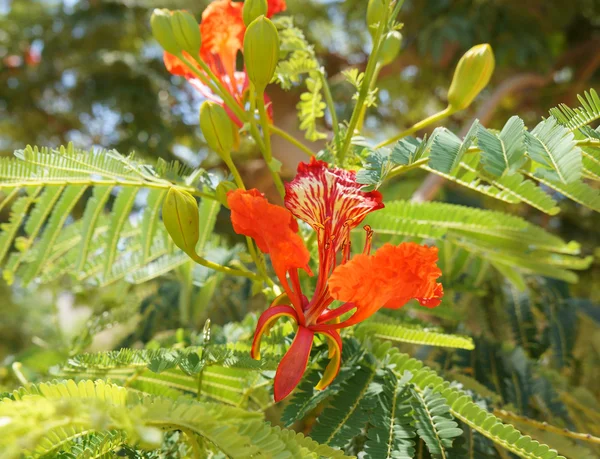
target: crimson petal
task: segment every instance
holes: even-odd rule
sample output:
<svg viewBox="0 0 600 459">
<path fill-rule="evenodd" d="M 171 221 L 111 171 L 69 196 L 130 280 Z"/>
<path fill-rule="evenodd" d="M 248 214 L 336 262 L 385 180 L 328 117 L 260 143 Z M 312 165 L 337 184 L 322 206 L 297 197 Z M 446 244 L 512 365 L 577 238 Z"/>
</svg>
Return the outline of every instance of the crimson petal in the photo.
<svg viewBox="0 0 600 459">
<path fill-rule="evenodd" d="M 299 383 L 307 366 L 313 342 L 314 332 L 307 328 L 299 326 L 297 333 L 290 348 L 288 350 L 281 361 L 277 369 L 274 381 L 274 398 L 277 403 L 288 396 Z"/>
</svg>

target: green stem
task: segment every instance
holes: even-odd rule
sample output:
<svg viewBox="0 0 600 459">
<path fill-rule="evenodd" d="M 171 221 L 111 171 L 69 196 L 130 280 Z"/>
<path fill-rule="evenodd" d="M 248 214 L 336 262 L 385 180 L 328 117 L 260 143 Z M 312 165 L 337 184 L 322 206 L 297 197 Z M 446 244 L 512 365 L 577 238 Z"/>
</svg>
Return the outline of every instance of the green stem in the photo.
<svg viewBox="0 0 600 459">
<path fill-rule="evenodd" d="M 235 182 L 239 189 L 246 190 L 246 188 L 240 173 L 230 156 L 228 157 L 229 158 L 225 157 L 223 159 L 226 165 L 232 174 Z"/>
<path fill-rule="evenodd" d="M 195 60 L 202 68 L 210 78 L 216 87 L 215 94 L 221 97 L 226 104 L 238 117 L 241 121 L 250 123 L 251 132 L 261 151 L 265 148 L 257 128 L 253 114 L 254 109 L 249 116 L 231 95 L 212 71 L 199 57 L 194 57 Z M 193 261 L 215 270 L 229 274 L 240 275 L 255 280 L 259 278 L 253 273 L 236 270 L 218 265 L 199 257 Z M 266 267 L 264 267 L 264 260 L 257 256 L 252 241 L 247 237 L 249 251 L 259 271 L 266 282 L 272 287 L 273 283 L 266 273 Z M 185 56 L 179 54 L 178 58 L 202 81 L 208 84 L 206 76 L 201 73 Z M 232 160 L 228 165 L 240 188 L 245 189 L 242 179 Z"/>
<path fill-rule="evenodd" d="M 386 146 L 393 143 L 426 127 L 449 116 L 455 112 L 449 106 L 443 110 L 425 119 L 418 122 L 408 129 L 400 133 L 395 136 L 380 143 L 373 148 L 377 149 Z"/>
<path fill-rule="evenodd" d="M 194 459 L 199 459 L 203 458 L 202 451 L 199 444 L 198 443 L 194 433 L 187 429 L 181 429 L 182 431 L 185 435 L 188 442 L 192 448 L 193 454 Z"/>
<path fill-rule="evenodd" d="M 295 146 L 299 149 L 304 153 L 311 157 L 315 155 L 314 154 L 309 147 L 305 145 L 297 139 L 292 136 L 288 133 L 274 125 L 275 124 L 270 124 L 269 129 L 272 133 L 277 135 L 287 141 L 291 144 Z"/>
<path fill-rule="evenodd" d="M 179 306 L 180 322 L 183 327 L 188 326 L 190 317 L 191 303 L 191 298 L 193 279 L 193 265 L 190 261 L 181 266 L 179 270 L 180 278 L 180 284 L 181 286 L 179 294 Z"/>
<path fill-rule="evenodd" d="M 386 179 L 389 179 L 395 177 L 412 170 L 419 168 L 423 165 L 427 164 L 430 158 L 428 156 L 427 158 L 423 158 L 409 165 L 404 165 L 398 166 L 392 169 L 387 175 Z"/>
<path fill-rule="evenodd" d="M 339 126 L 335 106 L 331 92 L 329 84 L 326 77 L 324 68 L 321 68 L 318 73 L 321 81 L 326 104 L 331 117 L 332 128 L 337 145 L 338 150 L 340 146 L 339 143 L 341 139 L 339 137 Z"/>
<path fill-rule="evenodd" d="M 225 103 L 235 114 L 242 121 L 247 121 L 247 114 L 208 66 L 207 64 L 198 57 L 193 58 L 201 66 L 206 75 L 203 75 L 192 62 L 187 58 L 181 54 L 177 56 L 201 81 L 205 82 L 207 81 L 206 76 L 207 74 L 211 81 L 216 88 L 212 88 L 217 95 L 222 98 Z"/>
<path fill-rule="evenodd" d="M 222 272 L 229 275 L 237 276 L 246 277 L 253 280 L 258 280 L 259 278 L 256 274 L 249 271 L 244 271 L 223 266 L 210 261 L 203 258 L 194 253 L 195 254 L 187 254 L 197 263 L 210 269 L 217 271 Z"/>
<path fill-rule="evenodd" d="M 362 109 L 369 94 L 372 80 L 376 69 L 384 31 L 387 26 L 387 13 L 386 17 L 380 22 L 375 36 L 373 42 L 373 48 L 369 58 L 365 74 L 353 112 L 349 123 L 347 132 L 341 149 L 339 152 L 339 162 L 342 164 L 350 147 L 352 138 L 357 127 Z M 385 5 L 386 13 L 389 6 L 389 1 L 385 1 Z"/>
<path fill-rule="evenodd" d="M 266 268 L 264 258 L 259 255 L 255 249 L 253 240 L 250 237 L 246 236 L 246 241 L 249 252 L 258 270 L 260 275 L 268 284 L 272 286 L 273 284 L 266 271 Z M 238 187 L 243 190 L 246 190 L 246 188 L 240 173 L 232 159 L 228 158 L 229 159 L 224 159 L 224 161 L 234 177 L 235 182 Z"/>
<path fill-rule="evenodd" d="M 25 386 L 29 384 L 29 382 L 25 376 L 22 371 L 22 364 L 19 362 L 13 362 L 12 366 L 11 367 L 15 376 L 17 379 L 21 384 L 21 385 Z"/>
<path fill-rule="evenodd" d="M 596 147 L 600 146 L 600 139 L 588 138 L 589 139 L 576 140 L 575 143 L 579 146 L 596 146 Z"/>
<path fill-rule="evenodd" d="M 264 94 L 262 91 L 258 93 L 254 92 L 256 99 L 260 120 L 262 126 L 265 148 L 263 152 L 264 158 L 271 174 L 275 185 L 281 197 L 285 198 L 285 188 L 278 172 L 272 169 L 272 153 L 270 137 L 270 123 L 268 118 L 264 101 Z"/>
<path fill-rule="evenodd" d="M 362 130 L 363 125 L 366 114 L 367 108 L 366 103 L 362 108 L 357 126 L 358 131 Z M 371 84 L 370 89 L 371 92 L 374 89 L 377 82 L 378 77 L 382 67 L 378 62 Z"/>
</svg>

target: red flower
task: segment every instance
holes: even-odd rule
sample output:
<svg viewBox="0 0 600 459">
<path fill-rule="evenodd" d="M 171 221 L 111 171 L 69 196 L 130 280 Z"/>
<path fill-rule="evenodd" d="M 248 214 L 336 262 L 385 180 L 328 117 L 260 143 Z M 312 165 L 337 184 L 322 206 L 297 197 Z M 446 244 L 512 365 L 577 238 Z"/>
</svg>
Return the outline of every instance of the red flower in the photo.
<svg viewBox="0 0 600 459">
<path fill-rule="evenodd" d="M 412 243 L 403 243 L 397 246 L 386 244 L 373 255 L 369 255 L 372 232 L 367 225 L 367 242 L 363 253 L 351 258 L 350 231 L 359 225 L 368 213 L 383 207 L 381 194 L 377 191 L 365 192 L 356 181 L 354 172 L 328 167 L 326 163 L 313 158 L 309 164 L 300 163 L 296 178 L 286 186 L 285 208 L 270 204 L 258 190 L 236 190 L 229 193 L 228 198 L 233 226 L 236 232 L 253 238 L 262 252 L 270 254 L 274 269 L 289 299 L 289 305 L 273 305 L 260 316 L 255 333 L 251 353 L 252 357 L 259 359 L 260 339 L 280 317 L 289 317 L 299 326 L 296 337 L 278 366 L 274 383 L 274 400 L 279 401 L 289 395 L 299 382 L 306 368 L 315 334 L 320 334 L 328 340 L 330 361 L 316 389 L 323 389 L 333 381 L 340 368 L 342 341 L 338 330 L 355 324 L 369 317 L 382 307 L 399 308 L 412 299 L 417 299 L 423 306 L 432 307 L 439 305 L 443 292 L 442 285 L 436 282 L 442 271 L 436 266 L 437 249 Z M 298 228 L 294 216 L 306 222 L 317 232 L 319 253 L 319 271 L 315 290 L 310 301 L 303 293 L 300 286 L 298 269 L 304 269 L 310 276 L 309 253 L 298 233 Z M 336 299 L 344 303 L 336 308 L 330 308 Z M 351 316 L 340 322 L 340 316 L 352 311 Z"/>
<path fill-rule="evenodd" d="M 244 94 L 250 85 L 245 71 L 236 71 L 237 54 L 243 50 L 243 41 L 246 28 L 242 18 L 243 2 L 233 2 L 229 0 L 215 0 L 203 12 L 200 27 L 202 42 L 200 52 L 200 57 L 208 66 L 227 90 L 242 108 L 244 104 Z M 212 89 L 200 81 L 176 56 L 165 52 L 163 58 L 166 68 L 170 73 L 184 77 L 206 98 L 222 105 L 228 112 L 233 121 L 241 127 L 243 123 L 226 107 L 222 99 L 213 93 Z M 268 0 L 268 17 L 286 9 L 285 0 Z M 265 98 L 266 105 L 270 108 L 269 98 Z M 202 72 L 199 66 L 198 70 Z"/>
</svg>

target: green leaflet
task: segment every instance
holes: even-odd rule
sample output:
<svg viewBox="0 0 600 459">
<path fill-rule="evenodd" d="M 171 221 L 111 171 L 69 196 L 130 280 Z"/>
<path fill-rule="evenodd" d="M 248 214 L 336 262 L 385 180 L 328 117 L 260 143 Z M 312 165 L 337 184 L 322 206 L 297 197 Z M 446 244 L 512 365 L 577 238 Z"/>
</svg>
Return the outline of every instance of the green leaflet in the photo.
<svg viewBox="0 0 600 459">
<path fill-rule="evenodd" d="M 146 199 L 146 206 L 143 214 L 141 227 L 142 247 L 142 259 L 145 261 L 149 259 L 151 255 L 151 247 L 160 221 L 159 216 L 160 210 L 163 200 L 167 194 L 167 190 L 150 190 Z"/>
<path fill-rule="evenodd" d="M 496 135 L 480 125 L 478 132 L 478 145 L 482 152 L 482 161 L 485 170 L 495 176 L 509 175 L 513 173 L 521 167 L 524 161 L 525 148 L 524 141 L 525 137 L 524 122 L 517 116 L 512 116 L 505 125 L 500 133 Z"/>
<path fill-rule="evenodd" d="M 3 224 L 0 228 L 2 231 L 0 234 L 0 263 L 9 251 L 14 238 L 22 222 L 26 217 L 28 209 L 35 201 L 36 196 L 42 191 L 42 187 L 26 187 L 25 191 L 28 194 L 19 198 L 15 201 L 11 209 L 11 214 L 8 223 Z"/>
<path fill-rule="evenodd" d="M 453 387 L 421 362 L 401 353 L 396 348 L 391 348 L 389 343 L 383 343 L 373 342 L 373 353 L 379 361 L 384 361 L 394 365 L 394 371 L 398 376 L 409 370 L 413 375 L 409 382 L 423 391 L 429 388 L 430 392 L 440 394 L 449 408 L 452 416 L 504 448 L 526 459 L 564 459 L 557 452 L 527 436 L 523 435 L 512 426 L 503 423 L 495 416 L 489 413 L 473 401 L 471 397 L 461 390 Z"/>
<path fill-rule="evenodd" d="M 308 43 L 302 30 L 294 26 L 292 17 L 287 16 L 278 16 L 272 19 L 279 32 L 280 44 L 280 59 L 275 74 L 274 78 L 283 89 L 290 89 L 292 85 L 300 82 L 301 77 L 314 71 L 319 67 L 314 51 L 313 46 Z"/>
<path fill-rule="evenodd" d="M 168 245 L 164 230 L 159 230 L 160 205 L 167 190 L 171 188 L 206 196 L 190 184 L 202 180 L 202 170 L 191 171 L 175 162 L 169 164 L 159 160 L 155 168 L 139 161 L 132 155 L 125 157 L 114 151 L 85 151 L 76 149 L 71 145 L 56 149 L 29 147 L 15 152 L 15 157 L 0 159 L 0 187 L 9 190 L 9 196 L 0 205 L 4 206 L 12 199 L 11 217 L 0 233 L 0 261 L 13 250 L 3 268 L 4 277 L 11 283 L 18 276 L 26 283 L 35 280 L 47 282 L 67 274 L 72 275 L 81 280 L 92 280 L 101 285 L 107 285 L 123 278 L 131 279 L 133 273 L 152 263 L 160 263 L 160 267 L 148 270 L 137 278 L 148 280 L 177 266 L 172 259 L 160 260 L 172 252 L 172 247 Z M 217 208 L 208 198 L 206 224 L 202 229 L 211 233 Z M 92 193 L 85 203 L 82 217 L 75 222 L 73 209 L 90 187 Z M 147 197 L 141 219 L 129 221 L 135 201 Z M 23 223 L 26 237 L 16 237 Z M 110 212 L 106 208 L 113 195 L 117 198 L 110 204 Z M 14 199 L 24 190 L 29 195 Z M 205 245 L 209 234 L 203 235 Z"/>
<path fill-rule="evenodd" d="M 371 426 L 367 432 L 368 439 L 365 445 L 365 451 L 368 458 L 402 459 L 415 457 L 414 439 L 416 433 L 413 418 L 412 407 L 410 403 L 412 396 L 410 388 L 407 384 L 407 380 L 413 375 L 407 373 L 399 379 L 391 369 L 386 368 L 377 375 L 376 381 L 381 385 L 382 389 L 378 396 L 377 405 L 371 414 L 370 421 Z"/>
<path fill-rule="evenodd" d="M 572 132 L 581 130 L 584 135 L 588 136 L 590 128 L 587 125 L 600 118 L 600 98 L 595 89 L 590 89 L 590 92 L 586 91 L 583 96 L 577 95 L 582 107 L 572 109 L 564 104 L 550 110 L 550 114 L 566 127 Z"/>
<path fill-rule="evenodd" d="M 530 292 L 525 289 L 519 291 L 512 285 L 508 284 L 503 286 L 503 291 L 514 339 L 521 346 L 531 354 L 536 354 L 540 345 L 537 335 L 537 330 L 533 310 L 534 307 Z"/>
<path fill-rule="evenodd" d="M 370 320 L 360 325 L 361 330 L 369 334 L 372 334 L 375 338 L 399 342 L 424 345 L 467 349 L 468 350 L 474 349 L 472 338 L 455 335 L 446 334 L 411 326 L 396 325 L 387 323 L 380 323 Z"/>
<path fill-rule="evenodd" d="M 39 242 L 38 248 L 39 252 L 35 260 L 28 264 L 25 272 L 23 276 L 23 283 L 29 283 L 34 279 L 42 268 L 42 264 L 50 252 L 54 243 L 63 227 L 66 220 L 86 189 L 86 185 L 70 186 L 63 192 L 50 217 Z"/>
<path fill-rule="evenodd" d="M 106 249 L 107 254 L 103 269 L 104 277 L 108 277 L 113 267 L 117 251 L 117 245 L 119 241 L 119 236 L 128 218 L 136 197 L 138 190 L 135 188 L 125 188 L 119 193 L 111 211 L 111 215 L 109 229 L 106 235 Z"/>
<path fill-rule="evenodd" d="M 334 396 L 329 405 L 318 418 L 318 422 L 311 432 L 311 437 L 318 442 L 337 447 L 343 447 L 355 436 L 359 433 L 369 419 L 369 412 L 376 402 L 374 393 L 370 391 L 372 382 L 376 374 L 374 370 L 363 366 L 357 370 L 355 374 L 344 383 L 343 387 L 338 394 Z"/>
<path fill-rule="evenodd" d="M 75 266 L 76 272 L 83 269 L 89 250 L 92 239 L 95 234 L 96 226 L 100 217 L 103 213 L 105 204 L 113 191 L 113 186 L 98 186 L 94 188 L 92 196 L 87 203 L 82 220 L 81 240 L 79 256 Z"/>
<path fill-rule="evenodd" d="M 376 233 L 384 234 L 419 235 L 423 237 L 439 238 L 455 234 L 473 241 L 495 242 L 501 247 L 513 247 L 523 250 L 525 243 L 532 249 L 545 250 L 555 253 L 576 254 L 580 251 L 577 243 L 566 243 L 559 238 L 534 225 L 527 222 L 519 217 L 505 214 L 500 212 L 470 208 L 464 206 L 441 203 L 414 203 L 403 201 L 386 202 L 386 207 L 370 215 L 367 219 L 368 223 Z"/>
<path fill-rule="evenodd" d="M 297 105 L 299 119 L 300 121 L 300 129 L 305 131 L 305 137 L 311 141 L 315 141 L 327 138 L 327 134 L 318 131 L 317 125 L 317 121 L 324 117 L 326 105 L 321 95 L 322 87 L 321 81 L 317 73 L 321 70 L 317 70 L 310 73 L 310 77 L 306 81 L 307 91 L 300 94 L 300 100 Z"/>
<path fill-rule="evenodd" d="M 553 118 L 548 118 L 536 126 L 531 133 L 526 133 L 526 141 L 528 149 L 528 156 L 543 167 L 536 169 L 535 175 L 552 180 L 558 180 L 565 184 L 573 183 L 581 178 L 582 162 L 582 150 L 576 146 L 573 133 L 570 132 Z"/>
<path fill-rule="evenodd" d="M 39 455 L 57 451 L 75 439 L 95 431 L 112 433 L 116 431 L 124 432 L 128 443 L 149 447 L 156 447 L 162 439 L 160 428 L 168 430 L 183 430 L 188 435 L 198 435 L 209 440 L 230 457 L 250 457 L 254 455 L 277 457 L 284 452 L 291 452 L 293 457 L 317 457 L 331 453 L 331 457 L 345 457 L 324 446 L 318 445 L 301 435 L 271 426 L 263 422 L 260 413 L 251 413 L 241 409 L 186 399 L 175 400 L 149 395 L 143 397 L 130 390 L 100 381 L 83 381 L 77 384 L 71 380 L 66 382 L 44 383 L 13 393 L 13 400 L 6 399 L 0 403 L 0 416 L 11 421 L 3 433 L 0 443 L 7 459 L 16 458 L 22 453 L 21 444 L 26 444 L 29 452 Z M 96 417 L 101 411 L 103 415 L 102 422 Z M 72 413 L 78 413 L 74 419 Z M 26 441 L 21 443 L 17 439 Z"/>
<path fill-rule="evenodd" d="M 444 128 L 437 129 L 432 136 L 433 140 L 430 155 L 429 167 L 440 172 L 449 174 L 459 166 L 464 155 L 475 139 L 479 128 L 479 122 L 475 120 L 462 142 L 456 135 Z"/>
<path fill-rule="evenodd" d="M 420 438 L 424 441 L 429 451 L 433 457 L 445 457 L 448 451 L 452 446 L 452 439 L 461 435 L 463 431 L 458 426 L 450 414 L 450 408 L 443 397 L 428 386 L 422 392 L 417 390 L 411 389 L 412 398 L 411 402 L 416 423 L 416 427 Z"/>
<path fill-rule="evenodd" d="M 583 182 L 577 182 L 566 185 L 558 182 L 552 181 L 536 176 L 531 176 L 545 185 L 559 192 L 573 201 L 597 212 L 600 212 L 600 191 L 590 186 Z"/>
</svg>

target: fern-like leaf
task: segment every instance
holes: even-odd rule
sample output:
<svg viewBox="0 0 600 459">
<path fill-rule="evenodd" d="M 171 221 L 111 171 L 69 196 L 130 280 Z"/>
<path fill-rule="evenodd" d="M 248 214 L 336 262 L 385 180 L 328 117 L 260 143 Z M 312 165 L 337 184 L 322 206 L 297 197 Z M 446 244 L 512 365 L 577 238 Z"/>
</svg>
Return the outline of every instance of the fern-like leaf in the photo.
<svg viewBox="0 0 600 459">
<path fill-rule="evenodd" d="M 415 451 L 413 438 L 417 435 L 413 424 L 412 407 L 410 403 L 412 395 L 407 381 L 412 375 L 408 372 L 404 378 L 398 378 L 391 369 L 382 369 L 375 380 L 381 384 L 382 389 L 378 396 L 378 404 L 371 414 L 370 423 L 373 426 L 368 429 L 367 435 L 368 439 L 365 445 L 365 451 L 368 457 L 374 459 L 408 459 L 414 456 Z"/>
<path fill-rule="evenodd" d="M 401 342 L 424 345 L 466 349 L 469 350 L 474 349 L 474 342 L 468 337 L 446 334 L 414 326 L 400 325 L 378 322 L 371 320 L 360 325 L 361 329 L 379 339 L 389 340 L 395 342 Z"/>
<path fill-rule="evenodd" d="M 565 184 L 573 183 L 581 178 L 582 162 L 582 150 L 576 146 L 573 134 L 551 117 L 543 121 L 535 127 L 531 133 L 526 134 L 528 155 L 543 167 L 536 169 L 536 175 L 553 180 L 558 180 Z"/>
<path fill-rule="evenodd" d="M 10 283 L 18 276 L 25 284 L 34 281 L 47 282 L 65 274 L 71 274 L 80 281 L 88 280 L 105 286 L 123 278 L 131 279 L 135 272 L 155 262 L 160 262 L 161 269 L 148 270 L 137 279 L 147 279 L 177 265 L 160 258 L 176 256 L 176 252 L 160 220 L 160 208 L 167 191 L 173 187 L 198 195 L 204 195 L 192 182 L 202 180 L 200 171 L 191 172 L 176 163 L 169 164 L 159 161 L 156 168 L 139 161 L 132 155 L 125 157 L 114 151 L 87 151 L 79 150 L 70 145 L 56 149 L 30 147 L 17 151 L 14 158 L 1 158 L 0 163 L 0 188 L 10 189 L 10 197 L 20 196 L 12 202 L 10 221 L 2 226 L 0 236 L 0 262 L 14 248 L 3 268 L 3 275 Z M 143 196 L 146 200 L 146 206 L 140 219 L 132 220 L 131 215 L 138 212 L 137 207 Z M 214 223 L 214 218 L 208 218 L 202 236 L 204 245 Z M 81 219 L 74 220 L 76 206 L 85 205 Z M 90 188 L 93 194 L 85 203 L 81 202 L 84 195 Z M 25 233 L 25 237 L 16 237 L 22 227 Z M 112 201 L 110 211 L 105 207 Z"/>
<path fill-rule="evenodd" d="M 454 420 L 450 414 L 450 409 L 445 400 L 440 394 L 428 387 L 422 392 L 411 388 L 412 397 L 411 401 L 416 422 L 417 431 L 420 437 L 425 443 L 431 455 L 435 458 L 446 458 L 448 455 L 448 451 L 452 446 L 452 440 L 456 437 L 461 435 L 462 431 Z"/>
<path fill-rule="evenodd" d="M 525 151 L 524 138 L 525 131 L 523 122 L 518 116 L 512 116 L 508 121 L 500 133 L 497 136 L 480 125 L 478 132 L 478 145 L 482 152 L 482 160 L 485 170 L 495 176 L 509 175 L 513 173 L 523 164 Z"/>
</svg>

